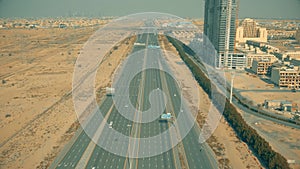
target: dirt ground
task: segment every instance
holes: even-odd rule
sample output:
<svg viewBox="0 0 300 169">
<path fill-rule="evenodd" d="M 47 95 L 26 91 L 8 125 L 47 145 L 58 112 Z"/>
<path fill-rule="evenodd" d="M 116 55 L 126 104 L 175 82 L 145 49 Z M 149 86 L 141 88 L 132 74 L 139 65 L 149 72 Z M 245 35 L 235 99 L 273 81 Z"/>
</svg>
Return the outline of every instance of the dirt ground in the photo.
<svg viewBox="0 0 300 169">
<path fill-rule="evenodd" d="M 266 100 L 287 100 L 292 101 L 297 104 L 300 105 L 300 93 L 298 92 L 294 93 L 290 91 L 284 92 L 269 92 L 265 90 L 275 90 L 277 89 L 271 86 L 273 85 L 262 80 L 258 77 L 250 73 L 246 74 L 244 71 L 239 73 L 239 72 L 235 74 L 234 83 L 234 88 L 239 91 L 241 89 L 240 94 L 248 99 L 252 100 L 254 105 L 261 104 Z M 230 72 L 226 72 L 226 77 L 229 82 L 231 78 L 231 74 Z M 256 91 L 258 90 L 264 90 L 262 91 Z"/>
<path fill-rule="evenodd" d="M 291 165 L 292 168 L 300 168 L 299 163 L 300 165 L 300 147 L 298 146 L 300 142 L 299 134 L 300 130 L 277 124 L 267 120 L 251 115 L 239 110 L 248 124 L 252 126 L 261 136 L 269 142 L 273 149 L 283 155 L 287 159 L 296 160 L 296 164 Z M 270 85 L 266 82 L 262 80 L 258 77 L 250 73 L 246 75 L 246 72 L 240 72 L 235 74 L 234 83 L 234 88 L 239 91 L 242 96 L 253 102 L 253 105 L 262 104 L 266 100 L 288 100 L 300 105 L 300 96 L 299 92 L 294 93 L 290 91 L 284 92 L 273 92 L 267 90 L 276 90 L 276 86 L 275 88 Z M 280 115 L 290 118 L 294 116 L 288 113 L 284 113 Z M 226 72 L 226 77 L 229 81 L 231 77 L 231 72 Z"/>
<path fill-rule="evenodd" d="M 255 156 L 251 152 L 247 145 L 239 140 L 231 127 L 222 119 L 210 139 L 207 141 L 212 149 L 213 149 L 219 161 L 219 167 L 223 168 L 224 164 L 227 168 L 258 168 L 256 169 L 262 168 L 259 162 Z M 185 69 L 179 68 L 183 66 L 182 64 L 177 64 L 183 62 L 179 56 L 175 48 L 164 38 L 160 36 L 160 41 L 161 45 L 165 49 L 174 53 L 173 55 L 166 55 L 166 58 L 171 67 L 172 71 L 179 72 L 179 76 L 185 77 L 192 76 L 191 72 L 184 65 Z M 200 97 L 199 110 L 197 117 L 197 121 L 201 127 L 206 118 L 208 114 L 211 103 L 209 98 L 207 94 L 198 86 L 199 96 Z M 188 79 L 187 83 L 193 83 L 194 79 Z M 189 96 L 194 96 L 190 92 Z M 181 71 L 175 71 L 179 69 Z"/>
<path fill-rule="evenodd" d="M 286 159 L 291 160 L 295 160 L 295 164 L 291 164 L 290 166 L 295 169 L 296 169 L 300 168 L 300 146 L 299 148 L 300 140 L 299 129 L 297 129 L 281 125 L 278 124 L 258 117 L 250 114 L 248 114 L 240 110 L 239 111 L 243 117 L 251 127 L 255 129 L 266 141 L 268 141 L 272 148 L 276 151 L 283 155 Z"/>
<path fill-rule="evenodd" d="M 69 140 L 78 126 L 76 122 L 77 118 L 73 108 L 73 104 L 71 95 L 74 64 L 82 46 L 88 39 L 98 28 L 86 27 L 87 28 L 69 29 L 16 29 L 0 30 L 0 78 L 1 82 L 0 87 L 0 129 L 1 133 L 0 142 L 0 168 L 34 168 L 42 165 L 47 166 L 49 163 Z M 118 50 L 114 50 L 111 54 L 102 64 L 102 69 L 97 74 L 97 87 L 101 88 L 109 85 L 111 75 L 130 46 L 127 43 L 118 47 Z"/>
</svg>

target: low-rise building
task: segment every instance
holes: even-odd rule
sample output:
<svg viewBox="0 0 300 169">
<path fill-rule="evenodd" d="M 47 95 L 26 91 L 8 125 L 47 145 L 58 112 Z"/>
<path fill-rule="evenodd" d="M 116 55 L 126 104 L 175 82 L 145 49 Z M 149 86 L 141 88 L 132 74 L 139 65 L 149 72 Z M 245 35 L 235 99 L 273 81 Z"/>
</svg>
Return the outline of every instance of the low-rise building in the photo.
<svg viewBox="0 0 300 169">
<path fill-rule="evenodd" d="M 269 109 L 274 109 L 284 111 L 290 112 L 294 112 L 298 111 L 298 106 L 297 104 L 292 102 L 293 101 L 283 100 L 265 100 L 263 104 L 264 108 Z"/>
<path fill-rule="evenodd" d="M 251 70 L 258 75 L 269 75 L 271 74 L 271 70 L 273 62 L 269 59 L 260 59 L 258 60 L 254 59 L 252 63 L 252 65 Z"/>
<path fill-rule="evenodd" d="M 242 53 L 245 53 L 247 61 L 246 62 L 246 68 L 250 69 L 252 66 L 253 59 L 254 60 L 260 60 L 269 59 L 272 63 L 278 60 L 276 56 L 272 54 L 264 52 L 260 50 L 260 47 L 256 46 L 255 47 L 246 43 L 247 44 L 237 46 L 236 50 Z"/>
<path fill-rule="evenodd" d="M 292 65 L 285 65 L 287 66 L 276 67 L 272 67 L 271 77 L 271 81 L 279 87 L 282 88 L 286 88 L 299 90 L 300 86 L 300 68 Z"/>
<path fill-rule="evenodd" d="M 274 108 L 272 109 L 279 108 L 282 102 L 288 102 L 285 100 L 265 100 L 263 104 L 264 108 L 269 109 Z"/>
<path fill-rule="evenodd" d="M 298 109 L 298 105 L 295 103 L 293 103 L 289 101 L 285 102 L 282 102 L 280 105 L 280 110 L 290 112 L 296 112 Z"/>
<path fill-rule="evenodd" d="M 247 68 L 251 68 L 254 60 L 269 60 L 269 62 L 273 63 L 277 61 L 278 60 L 274 55 L 266 53 L 258 53 L 254 52 L 250 52 L 246 54 L 247 60 Z"/>
<path fill-rule="evenodd" d="M 285 60 L 285 58 L 289 60 L 295 59 L 296 60 L 300 60 L 300 50 L 295 50 L 291 51 L 285 51 L 282 55 L 284 56 L 282 56 Z"/>
<path fill-rule="evenodd" d="M 296 41 L 300 44 L 300 29 L 298 29 L 295 36 Z"/>
<path fill-rule="evenodd" d="M 265 46 L 269 44 L 266 42 L 261 42 L 253 40 L 247 40 L 245 44 L 247 44 L 249 46 L 253 46 L 255 49 L 256 47 L 260 48 Z"/>
<path fill-rule="evenodd" d="M 216 62 L 216 66 L 217 68 L 234 69 L 244 69 L 246 67 L 247 63 L 246 55 L 243 53 L 229 53 L 226 57 L 225 54 L 220 54 L 217 58 Z"/>
</svg>

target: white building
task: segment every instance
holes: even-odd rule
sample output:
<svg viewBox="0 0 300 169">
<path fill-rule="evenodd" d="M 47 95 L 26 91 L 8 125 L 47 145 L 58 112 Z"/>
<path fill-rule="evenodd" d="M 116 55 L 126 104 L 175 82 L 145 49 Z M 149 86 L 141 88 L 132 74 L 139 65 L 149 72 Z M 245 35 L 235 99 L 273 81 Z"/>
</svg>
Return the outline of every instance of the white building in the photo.
<svg viewBox="0 0 300 169">
<path fill-rule="evenodd" d="M 217 68 L 234 69 L 243 69 L 247 66 L 247 62 L 246 55 L 243 53 L 229 53 L 227 57 L 225 57 L 225 54 L 221 54 L 217 57 L 216 62 L 216 66 Z"/>
<path fill-rule="evenodd" d="M 254 60 L 264 60 L 268 59 L 272 63 L 278 60 L 277 57 L 272 54 L 267 53 L 260 50 L 260 48 L 251 46 L 252 45 L 244 44 L 244 47 L 238 46 L 237 49 L 239 51 L 242 53 L 245 53 L 247 61 L 246 68 L 248 68 L 248 69 L 252 67 L 252 64 Z"/>
</svg>

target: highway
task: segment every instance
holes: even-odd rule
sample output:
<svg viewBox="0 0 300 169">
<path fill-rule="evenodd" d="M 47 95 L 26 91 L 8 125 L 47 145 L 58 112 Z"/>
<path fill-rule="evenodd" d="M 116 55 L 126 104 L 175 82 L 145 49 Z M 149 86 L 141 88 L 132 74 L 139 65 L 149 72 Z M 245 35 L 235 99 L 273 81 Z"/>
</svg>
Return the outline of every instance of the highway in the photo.
<svg viewBox="0 0 300 169">
<path fill-rule="evenodd" d="M 188 168 L 192 169 L 209 168 L 217 168 L 218 165 L 210 149 L 205 142 L 202 146 L 198 141 L 199 137 L 199 129 L 195 124 L 185 137 L 188 128 L 188 124 L 194 124 L 185 106 L 181 107 L 184 101 L 180 99 L 180 92 L 179 87 L 174 79 L 164 71 L 158 70 L 161 69 L 171 71 L 166 62 L 162 52 L 158 49 L 152 48 L 159 46 L 157 35 L 153 33 L 138 34 L 137 43 L 146 45 L 135 45 L 132 51 L 132 54 L 125 63 L 122 64 L 121 69 L 116 76 L 117 78 L 113 85 L 116 90 L 115 96 L 107 96 L 100 106 L 101 113 L 108 123 L 112 122 L 111 127 L 100 120 L 100 111 L 94 112 L 85 127 L 90 133 L 100 133 L 97 146 L 86 133 L 82 131 L 66 153 L 57 157 L 57 163 L 53 163 L 49 168 L 74 168 L 105 169 L 135 169 L 139 168 L 158 169 L 175 169 Z M 174 120 L 164 121 L 160 120 L 160 115 L 170 111 L 175 120 L 181 115 L 183 118 L 179 121 Z M 164 91 L 164 95 L 156 94 L 154 99 L 150 99 L 152 91 Z M 183 140 L 177 144 L 174 142 L 174 138 Z M 136 70 L 145 70 L 136 74 Z M 158 139 L 146 139 L 157 136 Z M 120 133 L 122 136 L 115 134 L 116 132 Z M 174 147 L 169 149 L 166 147 Z"/>
</svg>

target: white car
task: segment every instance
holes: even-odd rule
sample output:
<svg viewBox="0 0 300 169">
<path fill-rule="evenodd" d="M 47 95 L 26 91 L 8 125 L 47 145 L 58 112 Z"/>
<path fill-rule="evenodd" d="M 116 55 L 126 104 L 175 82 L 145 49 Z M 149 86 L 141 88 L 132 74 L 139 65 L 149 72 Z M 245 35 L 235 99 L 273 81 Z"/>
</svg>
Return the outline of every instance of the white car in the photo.
<svg viewBox="0 0 300 169">
<path fill-rule="evenodd" d="M 113 122 L 114 121 L 110 121 L 109 126 L 109 128 L 112 128 Z"/>
</svg>

